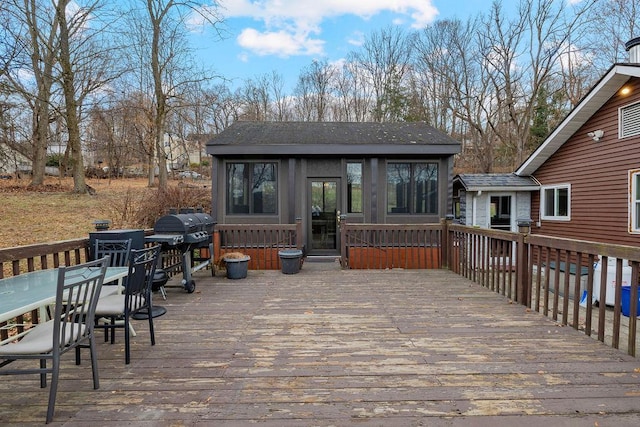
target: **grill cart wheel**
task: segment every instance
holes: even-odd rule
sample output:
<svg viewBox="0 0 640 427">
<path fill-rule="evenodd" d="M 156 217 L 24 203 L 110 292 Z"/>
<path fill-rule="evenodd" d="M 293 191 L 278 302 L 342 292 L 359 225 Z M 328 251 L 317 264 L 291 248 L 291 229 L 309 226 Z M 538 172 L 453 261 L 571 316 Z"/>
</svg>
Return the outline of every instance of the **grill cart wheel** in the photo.
<svg viewBox="0 0 640 427">
<path fill-rule="evenodd" d="M 189 280 L 185 282 L 184 285 L 185 290 L 189 293 L 193 293 L 195 291 L 196 285 L 194 280 Z"/>
</svg>

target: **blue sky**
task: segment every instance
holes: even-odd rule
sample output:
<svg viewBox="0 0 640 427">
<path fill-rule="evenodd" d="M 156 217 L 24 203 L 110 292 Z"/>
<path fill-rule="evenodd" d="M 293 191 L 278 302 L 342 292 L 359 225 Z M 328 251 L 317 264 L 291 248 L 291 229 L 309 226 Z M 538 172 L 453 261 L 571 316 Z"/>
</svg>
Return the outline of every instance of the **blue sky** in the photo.
<svg viewBox="0 0 640 427">
<path fill-rule="evenodd" d="M 211 68 L 218 74 L 232 80 L 231 87 L 242 85 L 243 80 L 270 73 L 275 71 L 283 75 L 288 87 L 294 87 L 301 68 L 308 66 L 314 59 L 336 62 L 345 57 L 348 52 L 358 49 L 365 36 L 376 30 L 396 25 L 408 30 L 422 28 L 438 19 L 457 18 L 463 19 L 490 10 L 492 0 L 221 0 L 224 25 L 227 35 L 223 41 L 215 41 L 210 34 L 194 34 L 195 45 L 204 65 Z M 504 2 L 506 7 L 514 8 L 512 0 Z"/>
</svg>

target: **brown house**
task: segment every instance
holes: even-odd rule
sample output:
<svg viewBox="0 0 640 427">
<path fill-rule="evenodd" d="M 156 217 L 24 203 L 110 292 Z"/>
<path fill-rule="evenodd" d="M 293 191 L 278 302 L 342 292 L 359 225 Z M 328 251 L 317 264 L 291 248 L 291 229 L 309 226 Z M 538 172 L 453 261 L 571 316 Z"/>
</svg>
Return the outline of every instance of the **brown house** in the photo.
<svg viewBox="0 0 640 427">
<path fill-rule="evenodd" d="M 339 255 L 340 244 L 336 221 L 344 214 L 349 222 L 381 224 L 386 223 L 436 223 L 451 211 L 453 156 L 460 151 L 460 143 L 424 123 L 282 122 L 237 122 L 207 143 L 207 153 L 212 156 L 212 178 L 213 198 L 211 215 L 218 224 L 293 224 L 299 218 L 302 224 L 304 248 L 309 255 Z"/>
<path fill-rule="evenodd" d="M 515 171 L 516 175 L 534 177 L 540 184 L 540 191 L 532 194 L 532 232 L 546 235 L 627 245 L 640 245 L 640 50 L 640 37 L 627 43 L 627 49 L 631 49 L 631 64 L 614 64 L 591 90 L 529 158 Z"/>
</svg>

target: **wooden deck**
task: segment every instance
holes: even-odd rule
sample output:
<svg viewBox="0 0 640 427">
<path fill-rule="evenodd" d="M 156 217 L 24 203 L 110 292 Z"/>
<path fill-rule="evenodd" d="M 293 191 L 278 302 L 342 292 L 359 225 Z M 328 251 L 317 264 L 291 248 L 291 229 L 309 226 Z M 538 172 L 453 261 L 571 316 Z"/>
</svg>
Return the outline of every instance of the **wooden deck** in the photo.
<svg viewBox="0 0 640 427">
<path fill-rule="evenodd" d="M 299 274 L 285 276 L 278 271 L 250 271 L 248 278 L 234 281 L 202 271 L 196 274 L 197 290 L 191 295 L 176 287 L 168 289 L 168 301 L 155 300 L 169 311 L 155 320 L 157 345 L 151 348 L 145 322 L 136 322 L 137 337 L 133 339 L 131 365 L 125 366 L 121 336 L 115 345 L 99 342 L 101 389 L 92 390 L 87 356 L 77 370 L 71 354 L 65 357 L 53 425 L 92 426 L 268 425 L 279 426 L 377 425 L 474 426 L 516 425 L 523 426 L 640 426 L 640 361 L 569 328 L 560 326 L 545 317 L 445 270 L 340 271 L 330 265 L 306 263 Z M 45 418 L 48 390 L 41 390 L 36 376 L 0 377 L 0 425 L 41 425 Z"/>
</svg>

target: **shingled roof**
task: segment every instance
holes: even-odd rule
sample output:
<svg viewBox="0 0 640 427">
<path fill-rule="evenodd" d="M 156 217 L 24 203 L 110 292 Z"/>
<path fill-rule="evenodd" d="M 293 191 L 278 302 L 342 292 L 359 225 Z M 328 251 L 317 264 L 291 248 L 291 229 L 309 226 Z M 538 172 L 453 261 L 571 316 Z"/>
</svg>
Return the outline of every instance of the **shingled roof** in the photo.
<svg viewBox="0 0 640 427">
<path fill-rule="evenodd" d="M 207 143 L 207 153 L 214 155 L 232 155 L 236 154 L 251 155 L 279 154 L 294 155 L 362 155 L 371 154 L 400 155 L 405 154 L 430 155 L 452 155 L 460 152 L 460 143 L 447 135 L 424 123 L 417 122 L 407 123 L 313 122 L 266 122 L 238 121 Z"/>
<path fill-rule="evenodd" d="M 524 177 L 518 176 L 512 173 L 505 173 L 503 174 L 460 174 L 454 177 L 454 182 L 459 181 L 467 191 L 534 191 L 539 189 L 540 185 L 531 177 Z"/>
</svg>

